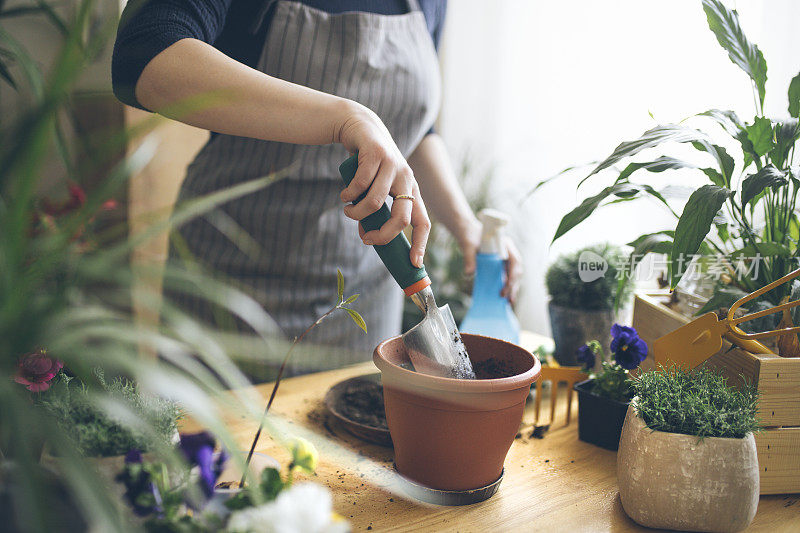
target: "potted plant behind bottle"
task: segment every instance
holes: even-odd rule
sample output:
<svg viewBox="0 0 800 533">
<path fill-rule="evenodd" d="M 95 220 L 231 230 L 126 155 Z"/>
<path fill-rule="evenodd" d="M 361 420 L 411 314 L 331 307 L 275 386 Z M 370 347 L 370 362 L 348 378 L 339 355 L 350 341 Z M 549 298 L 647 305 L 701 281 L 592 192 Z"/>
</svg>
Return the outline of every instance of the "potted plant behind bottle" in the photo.
<svg viewBox="0 0 800 533">
<path fill-rule="evenodd" d="M 754 387 L 730 388 L 721 374 L 705 369 L 690 372 L 676 367 L 662 368 L 643 373 L 631 383 L 636 395 L 627 413 L 619 447 L 617 470 L 621 502 L 626 513 L 636 522 L 646 527 L 698 531 L 739 531 L 749 526 L 756 513 L 759 496 L 759 470 L 754 433 L 760 429 L 756 418 L 758 394 Z"/>
<path fill-rule="evenodd" d="M 548 307 L 552 334 L 555 345 L 554 357 L 560 365 L 571 366 L 577 365 L 576 354 L 577 349 L 591 339 L 596 339 L 603 347 L 608 348 L 611 340 L 608 332 L 614 321 L 614 309 L 618 294 L 621 301 L 626 300 L 630 292 L 627 285 L 618 293 L 617 267 L 623 260 L 621 250 L 608 244 L 597 244 L 559 257 L 549 268 L 546 274 L 546 287 L 551 298 Z"/>
<path fill-rule="evenodd" d="M 577 359 L 587 371 L 595 368 L 598 357 L 600 361 L 600 371 L 590 373 L 590 379 L 577 383 L 574 387 L 578 394 L 579 408 L 578 419 L 580 440 L 611 450 L 617 450 L 624 421 L 633 393 L 629 372 L 637 368 L 647 355 L 647 344 L 638 337 L 637 332 L 633 328 L 614 324 L 610 331 L 612 337 L 611 346 L 613 361 L 606 357 L 604 350 L 598 341 L 593 340 L 578 349 Z"/>
</svg>

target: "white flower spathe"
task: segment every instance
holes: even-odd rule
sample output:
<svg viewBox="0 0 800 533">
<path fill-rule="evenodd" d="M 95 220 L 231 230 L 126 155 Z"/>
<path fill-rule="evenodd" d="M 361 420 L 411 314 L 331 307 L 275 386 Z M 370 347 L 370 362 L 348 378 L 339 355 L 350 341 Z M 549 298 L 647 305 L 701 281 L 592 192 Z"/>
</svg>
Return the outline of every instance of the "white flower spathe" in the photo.
<svg viewBox="0 0 800 533">
<path fill-rule="evenodd" d="M 229 519 L 227 528 L 230 533 L 344 533 L 350 531 L 349 525 L 345 520 L 333 521 L 332 499 L 328 490 L 320 485 L 306 482 L 296 484 L 281 492 L 275 500 L 260 506 L 244 509 L 233 513 Z"/>
</svg>

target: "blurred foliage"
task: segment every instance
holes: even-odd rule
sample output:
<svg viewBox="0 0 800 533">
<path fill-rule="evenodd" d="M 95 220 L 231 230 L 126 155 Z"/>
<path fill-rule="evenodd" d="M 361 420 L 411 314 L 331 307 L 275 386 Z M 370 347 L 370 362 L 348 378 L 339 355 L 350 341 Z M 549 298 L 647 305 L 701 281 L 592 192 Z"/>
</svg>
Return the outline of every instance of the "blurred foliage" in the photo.
<svg viewBox="0 0 800 533">
<path fill-rule="evenodd" d="M 158 447 L 150 439 L 150 435 L 129 428 L 112 414 L 102 410 L 91 400 L 89 387 L 62 372 L 55 379 L 51 387 L 35 399 L 52 415 L 52 422 L 61 428 L 82 455 L 89 457 L 102 457 L 122 455 L 133 449 L 145 452 Z M 123 378 L 115 378 L 107 383 L 102 372 L 98 369 L 96 376 L 108 399 L 126 406 L 142 417 L 162 447 L 168 446 L 177 434 L 177 422 L 181 411 L 174 402 L 151 394 L 141 393 L 135 383 Z"/>
<path fill-rule="evenodd" d="M 621 249 L 615 246 L 606 243 L 592 245 L 571 253 L 562 255 L 548 268 L 545 281 L 552 303 L 559 306 L 572 309 L 597 310 L 613 309 L 620 285 L 617 278 L 619 265 L 625 265 L 625 257 Z M 582 281 L 579 276 L 579 258 L 583 252 L 590 252 L 605 259 L 607 267 L 604 275 L 593 281 L 587 282 Z M 621 289 L 619 301 L 623 304 L 629 299 L 632 289 L 630 284 L 625 284 Z"/>
<path fill-rule="evenodd" d="M 0 419 L 0 510 L 5 531 L 61 531 L 66 516 L 51 512 L 67 500 L 93 531 L 128 531 L 133 526 L 105 480 L 86 458 L 70 427 L 53 423 L 51 411 L 31 400 L 31 392 L 11 379 L 22 355 L 42 348 L 63 362 L 70 374 L 88 386 L 80 392 L 81 405 L 106 414 L 131 432 L 154 443 L 155 450 L 167 464 L 182 461 L 173 448 L 156 444 L 166 427 L 153 426 L 147 406 L 132 399 L 124 380 L 118 388 L 113 380 L 118 377 L 136 385 L 137 393 L 175 405 L 214 434 L 228 450 L 239 450 L 236 440 L 226 429 L 220 414 L 229 409 L 258 421 L 260 399 L 245 387 L 249 384 L 228 355 L 232 340 L 194 320 L 168 299 L 143 291 L 138 303 L 148 313 L 162 318 L 160 325 L 138 322 L 131 308 L 131 291 L 139 274 L 152 274 L 143 265 L 134 273 L 128 261 L 132 248 L 224 203 L 263 188 L 273 180 L 269 175 L 178 205 L 170 219 L 156 223 L 136 237 L 128 237 L 126 225 L 95 232 L 91 222 L 106 204 L 125 188 L 128 178 L 146 164 L 154 152 L 155 140 L 147 134 L 162 120 L 158 115 L 127 131 L 108 131 L 90 158 L 78 160 L 66 142 L 58 121 L 69 111 L 77 79 L 107 44 L 116 26 L 116 19 L 95 16 L 93 0 L 76 0 L 64 11 L 63 25 L 52 22 L 56 57 L 46 75 L 20 42 L 3 29 L 8 21 L 28 14 L 0 3 L 0 52 L 7 75 L 1 78 L 27 92 L 13 116 L 0 122 L 0 343 Z M 275 323 L 251 297 L 189 265 L 168 264 L 157 272 L 171 292 L 203 298 L 245 322 L 253 333 L 251 354 L 277 359 L 285 353 L 285 347 L 274 348 Z M 100 180 L 74 205 L 42 227 L 43 199 L 37 194 L 55 181 L 80 184 L 99 168 L 104 169 Z M 64 161 L 64 176 L 53 176 L 46 164 L 53 148 Z M 56 472 L 40 464 L 40 454 L 45 447 L 60 458 Z M 132 139 L 145 138 L 126 158 L 116 159 Z M 100 368 L 112 382 L 104 387 L 95 369 Z M 24 5 L 49 11 L 44 2 L 34 1 Z M 235 452 L 233 459 L 242 467 L 245 457 Z M 274 426 L 268 419 L 266 429 L 275 435 Z M 143 350 L 161 357 L 142 357 Z"/>
</svg>

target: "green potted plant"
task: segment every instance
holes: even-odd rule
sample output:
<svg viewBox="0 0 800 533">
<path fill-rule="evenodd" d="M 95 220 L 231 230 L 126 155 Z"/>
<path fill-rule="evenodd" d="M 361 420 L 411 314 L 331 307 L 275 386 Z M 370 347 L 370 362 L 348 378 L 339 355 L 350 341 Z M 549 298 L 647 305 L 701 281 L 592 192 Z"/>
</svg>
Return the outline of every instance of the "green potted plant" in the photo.
<svg viewBox="0 0 800 533">
<path fill-rule="evenodd" d="M 749 76 L 754 93 L 755 113 L 751 120 L 743 120 L 732 110 L 710 109 L 681 122 L 658 125 L 645 132 L 638 138 L 620 143 L 611 154 L 594 167 L 579 185 L 592 178 L 604 178 L 606 186 L 563 217 L 554 236 L 555 241 L 589 218 L 598 207 L 650 198 L 675 218 L 675 224 L 656 232 L 642 235 L 629 243 L 633 250 L 626 264 L 631 271 L 649 253 L 667 254 L 669 267 L 668 285 L 674 289 L 688 271 L 694 272 L 700 255 L 713 260 L 713 265 L 705 264 L 702 269 L 711 284 L 716 284 L 712 306 L 726 306 L 745 293 L 758 289 L 786 274 L 793 269 L 800 251 L 797 208 L 800 174 L 794 162 L 795 148 L 800 135 L 800 74 L 794 77 L 788 87 L 788 118 L 771 118 L 764 115 L 765 88 L 767 65 L 761 50 L 747 39 L 740 26 L 737 11 L 728 9 L 720 0 L 703 0 L 702 4 L 710 29 L 731 60 Z M 665 194 L 663 173 L 675 168 L 694 173 L 698 186 L 686 197 Z M 668 151 L 658 157 L 635 158 L 651 149 L 673 147 L 680 144 L 696 149 L 697 157 L 677 158 Z M 790 287 L 784 286 L 764 295 L 763 303 L 754 302 L 751 311 L 765 304 L 776 304 L 789 294 Z M 736 146 L 736 151 L 730 155 L 726 146 Z M 623 276 L 620 282 L 625 284 L 630 276 Z"/>
<path fill-rule="evenodd" d="M 729 388 L 724 377 L 710 370 L 687 371 L 678 367 L 661 368 L 641 374 L 632 384 L 636 395 L 627 414 L 618 452 L 617 471 L 621 502 L 626 513 L 636 522 L 646 527 L 698 531 L 738 531 L 746 528 L 755 517 L 759 496 L 759 469 L 753 433 L 760 429 L 756 418 L 758 398 L 757 391 L 753 387 Z"/>
<path fill-rule="evenodd" d="M 633 328 L 614 324 L 610 329 L 612 340 L 609 346 L 614 360 L 607 357 L 598 340 L 593 340 L 580 347 L 577 351 L 577 359 L 590 374 L 589 379 L 575 384 L 574 388 L 578 394 L 579 408 L 578 419 L 580 440 L 611 450 L 617 450 L 624 420 L 633 394 L 628 372 L 637 368 L 647 355 L 647 346 Z"/>
<path fill-rule="evenodd" d="M 606 244 L 597 244 L 559 257 L 548 269 L 545 280 L 550 299 L 548 306 L 552 335 L 555 345 L 554 357 L 560 365 L 576 366 L 576 350 L 590 339 L 596 339 L 608 349 L 610 341 L 609 330 L 614 321 L 616 299 L 625 300 L 629 293 L 627 285 L 618 290 L 617 267 L 622 259 L 621 251 L 616 247 Z"/>
</svg>

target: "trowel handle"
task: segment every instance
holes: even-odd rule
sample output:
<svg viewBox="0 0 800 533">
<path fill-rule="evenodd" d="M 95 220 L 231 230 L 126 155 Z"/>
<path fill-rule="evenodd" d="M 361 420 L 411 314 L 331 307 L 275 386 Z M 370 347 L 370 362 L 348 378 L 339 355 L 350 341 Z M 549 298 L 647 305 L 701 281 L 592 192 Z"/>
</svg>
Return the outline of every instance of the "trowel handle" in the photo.
<svg viewBox="0 0 800 533">
<path fill-rule="evenodd" d="M 417 268 L 410 261 L 410 244 L 402 232 L 386 245 L 373 245 L 380 258 L 396 281 L 409 297 L 431 284 L 424 266 Z M 364 218 L 360 222 L 365 231 L 379 230 L 390 218 L 391 214 L 389 206 L 385 202 L 380 209 Z M 356 173 L 358 163 L 357 154 L 350 157 L 340 165 L 339 171 L 346 186 L 350 184 Z M 366 192 L 355 200 L 353 204 L 358 203 L 366 196 Z"/>
</svg>

